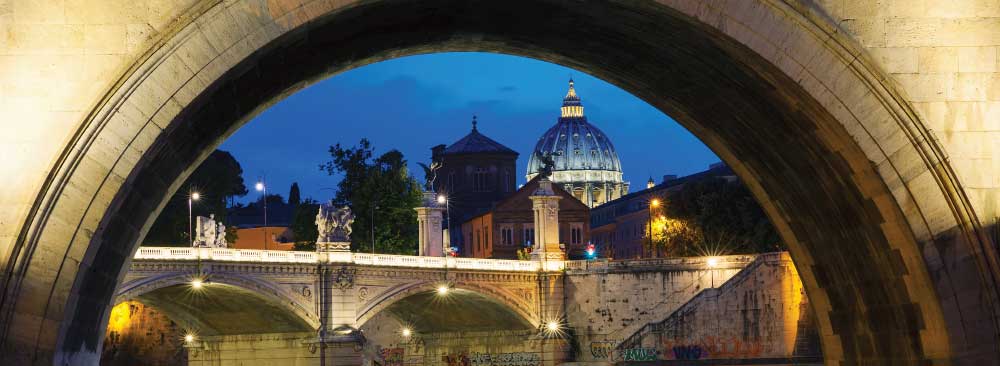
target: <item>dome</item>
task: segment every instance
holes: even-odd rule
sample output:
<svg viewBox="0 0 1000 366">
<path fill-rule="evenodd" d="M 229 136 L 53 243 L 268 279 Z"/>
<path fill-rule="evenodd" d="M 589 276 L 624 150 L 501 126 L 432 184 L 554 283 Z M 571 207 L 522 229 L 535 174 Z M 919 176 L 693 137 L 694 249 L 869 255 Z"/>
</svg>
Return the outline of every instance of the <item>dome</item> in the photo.
<svg viewBox="0 0 1000 366">
<path fill-rule="evenodd" d="M 527 169 L 527 180 L 534 178 L 542 168 L 539 154 L 548 154 L 554 162 L 552 180 L 556 182 L 567 181 L 559 177 L 568 177 L 574 181 L 609 182 L 622 182 L 622 171 L 620 162 L 613 144 L 601 130 L 589 123 L 583 113 L 583 106 L 574 89 L 574 82 L 570 80 L 568 93 L 564 99 L 561 116 L 555 125 L 546 131 L 539 139 L 529 159 Z M 561 174 L 558 172 L 569 172 L 576 171 L 581 174 Z"/>
</svg>

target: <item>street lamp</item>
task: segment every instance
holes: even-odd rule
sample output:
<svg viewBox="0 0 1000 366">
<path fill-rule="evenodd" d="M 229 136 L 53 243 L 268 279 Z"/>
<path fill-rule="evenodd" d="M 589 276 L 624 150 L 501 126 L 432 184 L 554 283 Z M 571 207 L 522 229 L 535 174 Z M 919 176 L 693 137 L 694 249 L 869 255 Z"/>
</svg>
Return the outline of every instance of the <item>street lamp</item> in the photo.
<svg viewBox="0 0 1000 366">
<path fill-rule="evenodd" d="M 437 203 L 440 205 L 445 205 L 446 211 L 446 219 L 447 223 L 446 226 L 448 230 L 448 244 L 450 248 L 451 242 L 452 232 L 450 224 L 451 224 L 450 215 L 450 205 L 447 196 L 444 194 L 439 194 L 437 197 Z M 442 255 L 446 256 L 447 254 L 445 250 L 442 250 Z"/>
<path fill-rule="evenodd" d="M 263 196 L 264 224 L 264 249 L 267 250 L 268 248 L 268 240 L 267 213 L 267 195 L 266 186 L 262 178 L 255 184 L 255 188 L 258 192 L 262 192 Z"/>
<path fill-rule="evenodd" d="M 714 276 L 715 268 L 717 267 L 718 263 L 718 258 L 714 257 L 711 257 L 707 259 L 706 263 L 707 265 L 710 269 L 711 283 L 711 287 L 714 288 Z"/>
<path fill-rule="evenodd" d="M 653 208 L 660 207 L 660 200 L 655 198 L 650 201 L 649 207 L 648 218 L 648 239 L 650 251 L 654 250 L 653 249 L 652 228 L 653 212 Z"/>
<path fill-rule="evenodd" d="M 191 192 L 188 197 L 189 215 L 189 237 L 190 245 L 194 248 L 193 224 L 193 213 L 192 209 L 193 205 L 193 201 L 196 201 L 200 199 L 200 194 L 197 192 Z"/>
</svg>

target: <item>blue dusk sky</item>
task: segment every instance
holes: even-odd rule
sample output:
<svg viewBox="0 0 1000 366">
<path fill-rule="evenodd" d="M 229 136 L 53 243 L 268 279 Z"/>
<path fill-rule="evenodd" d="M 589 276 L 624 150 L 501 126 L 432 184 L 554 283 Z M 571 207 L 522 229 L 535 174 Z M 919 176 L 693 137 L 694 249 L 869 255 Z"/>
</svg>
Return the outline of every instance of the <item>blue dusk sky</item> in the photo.
<svg viewBox="0 0 1000 366">
<path fill-rule="evenodd" d="M 429 162 L 432 145 L 453 143 L 470 132 L 472 115 L 478 116 L 480 132 L 518 152 L 518 185 L 524 182 L 528 157 L 539 137 L 556 122 L 568 79 L 572 76 L 589 121 L 607 134 L 618 151 L 625 179 L 631 182 L 633 192 L 642 189 L 651 175 L 658 183 L 664 174 L 686 175 L 704 170 L 719 159 L 692 134 L 658 110 L 620 88 L 584 73 L 558 65 L 521 57 L 483 53 L 440 53 L 394 59 L 338 74 L 303 89 L 262 112 L 223 143 L 220 149 L 231 152 L 242 166 L 248 189 L 260 177 L 265 177 L 270 191 L 286 197 L 292 182 L 298 182 L 304 196 L 322 201 L 332 197 L 340 176 L 330 176 L 319 170 L 319 165 L 329 160 L 328 147 L 337 143 L 352 147 L 365 137 L 372 141 L 376 156 L 392 149 L 400 150 L 408 161 L 411 173 L 423 183 L 423 171 L 416 163 Z M 257 198 L 252 192 L 238 201 L 246 202 Z"/>
</svg>

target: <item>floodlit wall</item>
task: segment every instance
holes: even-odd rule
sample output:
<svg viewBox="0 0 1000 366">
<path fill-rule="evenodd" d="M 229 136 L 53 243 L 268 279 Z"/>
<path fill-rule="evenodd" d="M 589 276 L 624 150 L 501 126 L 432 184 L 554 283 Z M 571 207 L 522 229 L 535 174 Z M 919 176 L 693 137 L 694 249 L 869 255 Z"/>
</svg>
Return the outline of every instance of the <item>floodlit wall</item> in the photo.
<svg viewBox="0 0 1000 366">
<path fill-rule="evenodd" d="M 751 265 L 718 288 L 705 290 L 663 320 L 649 324 L 617 346 L 613 357 L 620 359 L 631 350 L 652 350 L 658 359 L 675 360 L 736 359 L 773 359 L 780 363 L 821 362 L 817 327 L 797 271 L 786 252 L 761 256 Z"/>
</svg>

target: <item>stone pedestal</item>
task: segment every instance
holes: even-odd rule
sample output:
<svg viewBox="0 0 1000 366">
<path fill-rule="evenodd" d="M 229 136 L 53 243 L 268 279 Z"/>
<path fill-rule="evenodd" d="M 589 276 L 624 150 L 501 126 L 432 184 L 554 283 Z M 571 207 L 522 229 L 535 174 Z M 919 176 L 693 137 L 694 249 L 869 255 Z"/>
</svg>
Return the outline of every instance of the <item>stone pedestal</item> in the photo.
<svg viewBox="0 0 1000 366">
<path fill-rule="evenodd" d="M 351 262 L 352 258 L 350 250 L 350 241 L 339 242 L 316 242 L 316 250 L 319 255 L 319 260 L 321 263 L 328 262 Z"/>
<path fill-rule="evenodd" d="M 419 238 L 418 255 L 425 256 L 441 257 L 445 254 L 444 238 L 442 230 L 442 220 L 444 209 L 436 201 L 436 195 L 432 192 L 424 193 L 423 206 L 415 208 L 417 215 L 419 231 L 418 238 Z"/>
<path fill-rule="evenodd" d="M 539 187 L 530 197 L 533 203 L 535 236 L 535 245 L 532 251 L 532 259 L 542 261 L 544 269 L 552 269 L 548 262 L 558 263 L 560 267 L 565 259 L 565 253 L 560 249 L 559 234 L 559 202 L 562 198 L 554 193 L 551 183 L 548 179 L 542 178 L 539 182 Z"/>
</svg>

